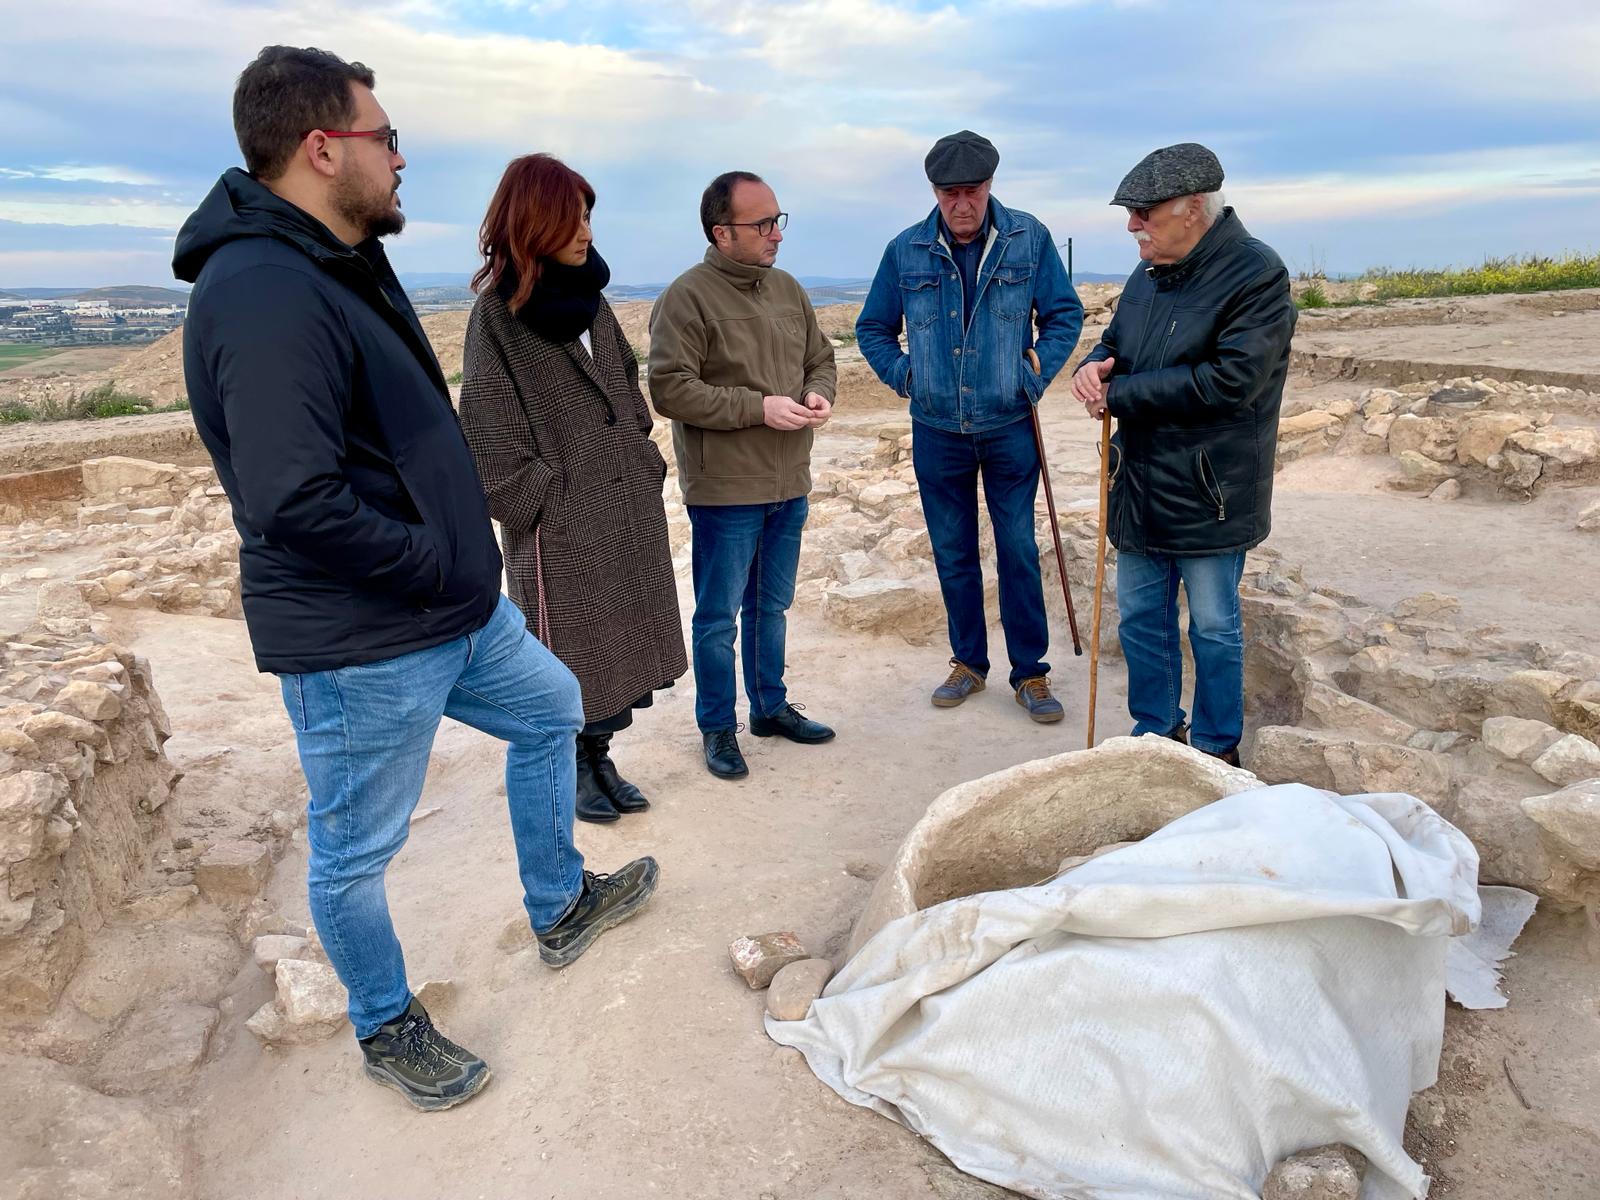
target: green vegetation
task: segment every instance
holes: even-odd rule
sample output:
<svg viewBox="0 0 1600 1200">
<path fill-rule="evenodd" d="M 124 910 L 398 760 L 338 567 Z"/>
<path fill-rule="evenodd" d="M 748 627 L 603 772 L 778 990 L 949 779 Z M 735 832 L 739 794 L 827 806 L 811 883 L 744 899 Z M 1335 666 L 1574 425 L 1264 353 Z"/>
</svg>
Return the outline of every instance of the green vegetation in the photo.
<svg viewBox="0 0 1600 1200">
<path fill-rule="evenodd" d="M 452 385 L 458 385 L 462 383 L 463 379 L 463 373 L 460 369 L 447 376 L 447 384 Z"/>
<path fill-rule="evenodd" d="M 1329 307 L 1332 302 L 1319 281 L 1313 284 L 1302 292 L 1295 300 L 1296 307 L 1300 309 L 1319 309 Z"/>
<path fill-rule="evenodd" d="M 1356 282 L 1375 285 L 1375 300 L 1500 293 L 1510 293 L 1600 287 L 1600 254 L 1569 253 L 1560 257 L 1527 256 L 1485 259 L 1481 266 L 1435 270 L 1377 268 L 1370 270 Z"/>
<path fill-rule="evenodd" d="M 11 343 L 0 343 L 0 371 L 30 363 L 63 352 L 61 347 Z"/>
<path fill-rule="evenodd" d="M 191 409 L 186 397 L 169 404 L 156 406 L 147 398 L 119 389 L 113 379 L 84 392 L 69 392 L 64 398 L 48 394 L 31 404 L 19 399 L 0 402 L 0 425 L 36 421 L 46 422 L 93 419 L 156 413 L 186 412 Z"/>
</svg>

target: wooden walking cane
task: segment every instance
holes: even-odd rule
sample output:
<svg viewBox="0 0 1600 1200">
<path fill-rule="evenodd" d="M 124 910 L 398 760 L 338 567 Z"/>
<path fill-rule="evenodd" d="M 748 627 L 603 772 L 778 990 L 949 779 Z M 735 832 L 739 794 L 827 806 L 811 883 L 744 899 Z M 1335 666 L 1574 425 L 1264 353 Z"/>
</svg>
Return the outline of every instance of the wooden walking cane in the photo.
<svg viewBox="0 0 1600 1200">
<path fill-rule="evenodd" d="M 1058 568 L 1075 655 L 1079 656 L 1083 654 L 1070 588 L 1065 568 L 1065 560 L 1059 530 L 1059 525 L 1047 465 L 1041 425 L 1036 404 L 1029 405 L 1038 456 L 1040 473 L 1043 482 Z M 1040 371 L 1038 357 L 1031 348 L 1023 352 L 1036 374 Z"/>
<path fill-rule="evenodd" d="M 1111 434 L 1111 416 L 1106 412 L 1101 419 L 1098 529 L 1092 618 L 1086 748 L 1093 749 L 1095 742 L 1098 664 L 1100 648 L 1108 518 L 1110 442 Z"/>
</svg>

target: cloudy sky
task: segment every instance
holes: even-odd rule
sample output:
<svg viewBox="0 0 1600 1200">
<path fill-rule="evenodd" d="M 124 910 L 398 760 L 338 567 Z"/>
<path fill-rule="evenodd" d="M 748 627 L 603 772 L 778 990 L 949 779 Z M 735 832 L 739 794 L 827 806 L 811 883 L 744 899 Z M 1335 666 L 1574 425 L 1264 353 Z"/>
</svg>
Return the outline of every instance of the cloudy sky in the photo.
<svg viewBox="0 0 1600 1200">
<path fill-rule="evenodd" d="M 1507 253 L 1600 250 L 1600 4 L 1593 0 L 977 0 L 955 4 L 876 0 L 0 0 L 0 287 L 169 282 L 172 233 L 222 170 L 239 162 L 229 120 L 230 89 L 239 70 L 264 43 L 317 45 L 371 65 L 409 161 L 402 193 L 411 224 L 391 249 L 401 272 L 465 272 L 473 269 L 475 231 L 504 162 L 523 151 L 555 151 L 597 186 L 596 238 L 621 284 L 668 280 L 704 251 L 696 214 L 699 191 L 717 171 L 737 167 L 765 174 L 792 218 L 780 263 L 799 275 L 869 276 L 887 239 L 930 208 L 921 159 L 936 136 L 967 126 L 987 135 L 1002 151 L 995 195 L 1046 220 L 1058 241 L 1073 236 L 1079 271 L 1123 272 L 1135 258 L 1109 197 L 1119 177 L 1150 148 L 1191 139 L 1211 145 L 1227 168 L 1227 195 L 1251 230 L 1275 245 L 1292 268 L 1352 272 L 1374 265 L 1442 265 Z"/>
</svg>

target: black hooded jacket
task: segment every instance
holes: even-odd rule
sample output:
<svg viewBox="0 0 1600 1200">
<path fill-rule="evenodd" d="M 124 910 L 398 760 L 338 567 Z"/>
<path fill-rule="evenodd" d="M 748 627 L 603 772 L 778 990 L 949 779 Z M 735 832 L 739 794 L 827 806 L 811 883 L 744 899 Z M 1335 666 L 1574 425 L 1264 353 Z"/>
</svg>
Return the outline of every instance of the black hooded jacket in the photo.
<svg viewBox="0 0 1600 1200">
<path fill-rule="evenodd" d="M 485 625 L 498 600 L 502 564 L 476 470 L 450 402 L 448 387 L 416 315 L 375 239 L 352 249 L 306 212 L 286 202 L 238 168 L 226 172 L 177 235 L 175 276 L 194 283 L 184 329 L 184 371 L 193 417 L 228 495 L 239 534 L 244 613 L 260 670 L 300 674 L 382 660 L 459 638 Z"/>
<path fill-rule="evenodd" d="M 1229 207 L 1179 263 L 1135 270 L 1125 286 L 1111 324 L 1085 363 L 1114 357 L 1106 404 L 1118 423 L 1108 526 L 1110 540 L 1121 552 L 1198 557 L 1250 549 L 1269 535 L 1278 420 L 1296 316 L 1286 268 L 1273 250 L 1250 236 Z"/>
</svg>

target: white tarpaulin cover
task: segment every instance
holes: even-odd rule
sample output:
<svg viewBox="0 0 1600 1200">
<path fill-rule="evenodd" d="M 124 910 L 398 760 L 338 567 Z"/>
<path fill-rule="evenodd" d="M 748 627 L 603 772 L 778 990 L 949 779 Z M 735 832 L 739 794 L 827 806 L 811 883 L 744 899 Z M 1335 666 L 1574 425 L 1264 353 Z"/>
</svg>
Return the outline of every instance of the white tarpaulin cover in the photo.
<svg viewBox="0 0 1600 1200">
<path fill-rule="evenodd" d="M 1401 1147 L 1403 1125 L 1412 1092 L 1434 1083 L 1442 1039 L 1449 938 L 1469 933 L 1480 919 L 1476 851 L 1466 837 L 1414 797 L 1390 794 L 1343 797 L 1291 783 L 1233 795 L 1178 819 L 1140 842 L 1092 860 L 1041 886 L 964 896 L 896 920 L 881 929 L 839 973 L 804 1021 L 766 1023 L 771 1038 L 804 1051 L 813 1072 L 845 1098 L 902 1122 L 927 1138 L 964 1171 L 1035 1197 L 1090 1200 L 1255 1198 L 1273 1164 L 1292 1152 L 1326 1143 L 1348 1143 L 1370 1159 L 1363 1200 L 1393 1200 L 1426 1194 L 1427 1178 Z"/>
</svg>

